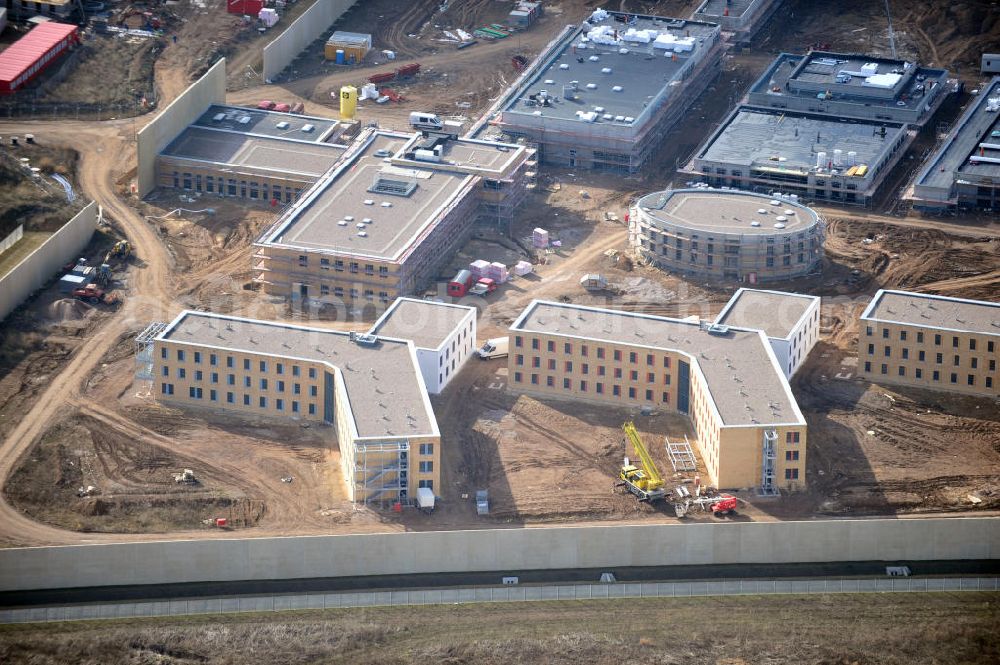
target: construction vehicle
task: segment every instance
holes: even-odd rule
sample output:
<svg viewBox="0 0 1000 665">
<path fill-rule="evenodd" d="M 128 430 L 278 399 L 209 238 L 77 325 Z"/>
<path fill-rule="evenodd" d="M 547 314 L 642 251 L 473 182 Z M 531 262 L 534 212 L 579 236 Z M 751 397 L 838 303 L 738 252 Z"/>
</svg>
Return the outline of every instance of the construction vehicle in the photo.
<svg viewBox="0 0 1000 665">
<path fill-rule="evenodd" d="M 88 301 L 93 304 L 97 304 L 103 301 L 105 296 L 105 291 L 96 284 L 90 282 L 87 286 L 73 290 L 72 295 L 75 298 Z"/>
<path fill-rule="evenodd" d="M 496 291 L 497 287 L 495 280 L 488 278 L 481 278 L 468 290 L 468 294 L 482 297 L 486 297 L 487 295 Z"/>
<path fill-rule="evenodd" d="M 710 511 L 717 517 L 735 514 L 737 506 L 737 498 L 731 495 L 725 494 L 721 494 L 714 496 L 705 496 L 690 498 L 674 504 L 676 516 L 680 518 L 685 516 L 689 512 L 692 507 L 699 507 L 706 512 Z"/>
<path fill-rule="evenodd" d="M 622 428 L 639 458 L 641 469 L 630 462 L 629 457 L 625 457 L 619 478 L 626 487 L 642 501 L 650 502 L 663 499 L 666 493 L 663 479 L 660 473 L 643 443 L 633 422 L 629 421 L 623 424 Z"/>
</svg>

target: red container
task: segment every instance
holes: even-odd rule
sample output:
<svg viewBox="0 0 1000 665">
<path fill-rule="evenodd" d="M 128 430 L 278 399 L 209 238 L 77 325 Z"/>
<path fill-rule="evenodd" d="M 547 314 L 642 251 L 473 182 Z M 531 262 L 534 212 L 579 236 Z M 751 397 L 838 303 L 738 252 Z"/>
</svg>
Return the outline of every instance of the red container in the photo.
<svg viewBox="0 0 1000 665">
<path fill-rule="evenodd" d="M 291 111 L 291 106 L 286 103 L 277 103 L 273 108 L 274 111 L 287 113 Z"/>
<path fill-rule="evenodd" d="M 272 101 L 266 100 L 262 100 L 257 104 L 257 108 L 263 110 L 271 110 L 275 108 L 276 104 Z"/>
<path fill-rule="evenodd" d="M 381 83 L 393 80 L 396 76 L 396 72 L 386 72 L 373 75 L 368 78 L 368 81 L 372 83 Z"/>
<path fill-rule="evenodd" d="M 261 10 L 266 4 L 265 0 L 227 0 L 227 12 L 232 14 L 247 15 L 256 18 Z"/>
<path fill-rule="evenodd" d="M 399 77 L 407 77 L 412 76 L 418 73 L 421 67 L 420 63 L 412 63 L 402 67 L 397 70 L 396 73 Z"/>
<path fill-rule="evenodd" d="M 56 61 L 61 53 L 80 43 L 77 26 L 52 21 L 43 23 L 32 29 L 8 48 L 0 52 L 0 94 L 9 94 L 22 87 Z"/>
<path fill-rule="evenodd" d="M 225 527 L 229 524 L 228 523 L 226 518 L 217 518 L 215 521 L 215 526 L 218 527 Z"/>
<path fill-rule="evenodd" d="M 459 271 L 453 279 L 449 283 L 447 289 L 448 295 L 454 297 L 463 297 L 467 292 L 473 283 L 473 276 L 471 272 L 463 269 Z"/>
</svg>

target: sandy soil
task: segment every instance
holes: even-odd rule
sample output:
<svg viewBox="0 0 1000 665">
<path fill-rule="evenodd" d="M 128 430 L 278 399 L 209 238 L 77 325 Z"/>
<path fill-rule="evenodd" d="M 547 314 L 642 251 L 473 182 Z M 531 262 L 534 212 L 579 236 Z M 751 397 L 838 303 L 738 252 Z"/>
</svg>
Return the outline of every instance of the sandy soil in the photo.
<svg viewBox="0 0 1000 665">
<path fill-rule="evenodd" d="M 5 375 L 0 383 L 0 478 L 14 471 L 32 481 L 13 489 L 25 511 L 59 527 L 42 524 L 0 501 L 0 540 L 7 543 L 97 542 L 151 537 L 99 531 L 167 531 L 170 537 L 225 537 L 219 531 L 204 532 L 198 521 L 223 509 L 222 499 L 246 500 L 254 535 L 512 526 L 562 521 L 673 519 L 612 492 L 621 441 L 618 427 L 629 414 L 509 396 L 501 387 L 505 379 L 501 362 L 471 363 L 434 405 L 445 439 L 441 509 L 431 517 L 356 508 L 343 502 L 335 445 L 325 428 L 305 430 L 282 423 L 240 421 L 162 408 L 135 393 L 127 339 L 151 320 L 168 320 L 186 306 L 272 318 L 290 315 L 286 307 L 248 289 L 250 242 L 275 213 L 213 200 L 214 214 L 163 215 L 177 207 L 200 209 L 208 204 L 163 193 L 141 206 L 120 197 L 135 166 L 129 155 L 136 125 L 132 121 L 64 122 L 0 124 L 0 135 L 45 130 L 46 141 L 80 151 L 79 187 L 138 248 L 133 267 L 122 275 L 121 288 L 129 295 L 118 312 L 81 313 L 44 296 L 4 330 Z M 745 495 L 740 520 L 869 513 L 912 515 L 955 510 L 967 493 L 976 492 L 986 508 L 996 504 L 997 418 L 981 403 L 885 390 L 836 376 L 852 363 L 857 305 L 881 286 L 902 286 L 966 297 L 996 297 L 1000 227 L 990 219 L 927 219 L 823 208 L 831 222 L 826 271 L 820 278 L 776 286 L 825 295 L 823 341 L 794 385 L 810 424 L 810 492 L 763 504 Z M 818 41 L 832 17 L 829 6 L 790 0 L 789 9 L 763 39 L 763 50 L 728 58 L 725 72 L 697 103 L 694 114 L 666 140 L 657 164 L 639 178 L 623 179 L 544 169 L 538 191 L 522 210 L 509 240 L 485 231 L 465 248 L 452 267 L 473 258 L 533 260 L 537 274 L 512 282 L 481 305 L 480 337 L 500 335 L 532 297 L 551 298 L 678 316 L 715 314 L 735 288 L 689 282 L 624 259 L 625 227 L 606 218 L 607 211 L 621 219 L 631 197 L 674 180 L 672 174 L 771 58 L 768 50 L 796 48 Z M 458 2 L 444 18 L 430 16 L 437 3 L 384 4 L 375 44 L 421 60 L 424 72 L 404 89 L 406 105 L 362 107 L 360 119 L 401 127 L 411 107 L 477 117 L 513 76 L 508 59 L 515 51 L 535 55 L 559 26 L 582 18 L 593 4 L 576 0 L 550 5 L 548 18 L 514 38 L 462 50 L 434 42 L 435 25 L 464 27 L 489 20 L 496 2 Z M 197 69 L 210 61 L 203 36 L 224 29 L 223 20 L 195 12 L 157 61 L 156 78 L 164 102 L 180 91 Z M 280 86 L 252 87 L 229 94 L 232 102 L 248 103 L 282 94 L 307 101 L 307 111 L 329 112 L 331 91 L 376 69 L 374 64 L 360 69 L 302 76 Z M 940 58 L 957 57 L 955 47 L 911 37 L 920 20 L 968 14 L 966 5 L 907 12 L 895 2 L 898 45 Z M 838 31 L 831 48 L 879 50 L 877 6 L 852 1 L 843 19 L 868 31 Z M 657 416 L 638 423 L 650 441 L 690 432 L 682 420 Z M 535 225 L 548 228 L 564 245 L 551 253 L 533 254 L 521 241 Z M 479 519 L 466 495 L 484 486 L 492 490 L 495 512 L 489 520 Z M 694 3 L 622 1 L 621 9 L 670 14 Z M 586 272 L 605 273 L 613 287 L 605 294 L 587 294 L 577 283 Z M 170 474 L 186 466 L 204 480 L 197 488 L 170 486 Z M 230 43 L 235 61 L 252 64 L 259 39 Z M 98 486 L 103 509 L 75 496 L 77 482 Z M 62 513 L 35 501 L 46 487 L 62 502 Z M 83 535 L 64 530 L 77 522 L 94 531 Z M 965 37 L 969 49 L 994 33 Z M 468 109 L 451 106 L 458 98 L 468 99 Z"/>
</svg>

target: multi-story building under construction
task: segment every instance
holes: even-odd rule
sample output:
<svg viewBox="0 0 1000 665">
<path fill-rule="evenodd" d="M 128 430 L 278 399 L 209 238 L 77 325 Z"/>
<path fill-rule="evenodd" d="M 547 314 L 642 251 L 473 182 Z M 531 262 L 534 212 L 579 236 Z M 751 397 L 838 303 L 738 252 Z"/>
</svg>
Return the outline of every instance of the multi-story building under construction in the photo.
<svg viewBox="0 0 1000 665">
<path fill-rule="evenodd" d="M 879 290 L 860 317 L 859 344 L 859 376 L 873 382 L 962 393 L 996 399 L 1000 394 L 1000 376 L 997 366 L 1000 361 L 1000 303 L 952 298 L 935 295 L 901 291 Z"/>
<path fill-rule="evenodd" d="M 470 131 L 478 137 L 496 136 L 504 140 L 520 140 L 538 147 L 540 161 L 566 167 L 625 173 L 636 173 L 653 154 L 671 127 L 683 117 L 695 97 L 718 75 L 724 48 L 717 23 L 603 11 L 599 10 L 581 25 L 567 27 Z"/>
<path fill-rule="evenodd" d="M 475 308 L 424 301 L 405 301 L 405 307 L 395 308 L 380 320 L 375 330 L 396 332 L 413 330 L 418 342 L 374 332 L 354 333 L 185 310 L 168 324 L 153 324 L 137 338 L 137 376 L 150 385 L 151 394 L 158 401 L 195 408 L 235 413 L 247 417 L 282 418 L 331 425 L 339 451 L 343 476 L 350 500 L 361 503 L 406 501 L 415 497 L 417 488 L 440 488 L 440 433 L 428 396 L 428 380 L 436 383 L 446 355 L 452 372 L 457 372 L 468 359 L 475 344 Z"/>
<path fill-rule="evenodd" d="M 805 487 L 807 424 L 794 399 L 782 366 L 765 331 L 707 322 L 696 322 L 562 303 L 535 300 L 510 326 L 509 390 L 537 396 L 637 408 L 650 408 L 685 414 L 690 418 L 711 485 L 728 488 L 756 487 L 763 495 Z M 801 316 L 813 316 L 812 308 L 797 308 Z M 788 330 L 802 328 L 789 320 Z"/>
<path fill-rule="evenodd" d="M 456 138 L 442 134 L 401 133 L 370 129 L 363 131 L 340 161 L 256 240 L 253 261 L 254 280 L 268 294 L 355 306 L 387 302 L 416 291 L 434 278 L 453 253 L 470 238 L 477 219 L 507 229 L 517 206 L 524 200 L 532 173 L 533 151 L 522 146 Z"/>
</svg>

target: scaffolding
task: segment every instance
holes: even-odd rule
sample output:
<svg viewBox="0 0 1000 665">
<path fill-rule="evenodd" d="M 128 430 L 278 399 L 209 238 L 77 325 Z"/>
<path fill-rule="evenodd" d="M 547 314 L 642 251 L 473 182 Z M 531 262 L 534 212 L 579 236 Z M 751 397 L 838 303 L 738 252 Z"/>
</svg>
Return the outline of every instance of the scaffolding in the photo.
<svg viewBox="0 0 1000 665">
<path fill-rule="evenodd" d="M 776 486 L 775 482 L 778 434 L 776 430 L 765 430 L 763 434 L 763 444 L 762 467 L 761 484 L 758 490 L 758 495 L 763 496 L 780 496 L 780 491 Z"/>
<path fill-rule="evenodd" d="M 675 472 L 679 472 L 688 471 L 693 472 L 697 470 L 697 462 L 692 448 L 686 435 L 683 442 L 671 442 L 667 437 L 665 445 L 669 460 Z"/>
<path fill-rule="evenodd" d="M 163 322 L 151 322 L 135 339 L 135 378 L 139 383 L 138 390 L 139 394 L 149 394 L 152 389 L 154 360 L 153 355 L 154 343 L 157 337 L 166 329 L 168 324 Z"/>
<path fill-rule="evenodd" d="M 361 499 L 365 503 L 407 502 L 408 497 L 409 441 L 400 442 L 358 443 L 355 449 L 355 501 Z"/>
</svg>

